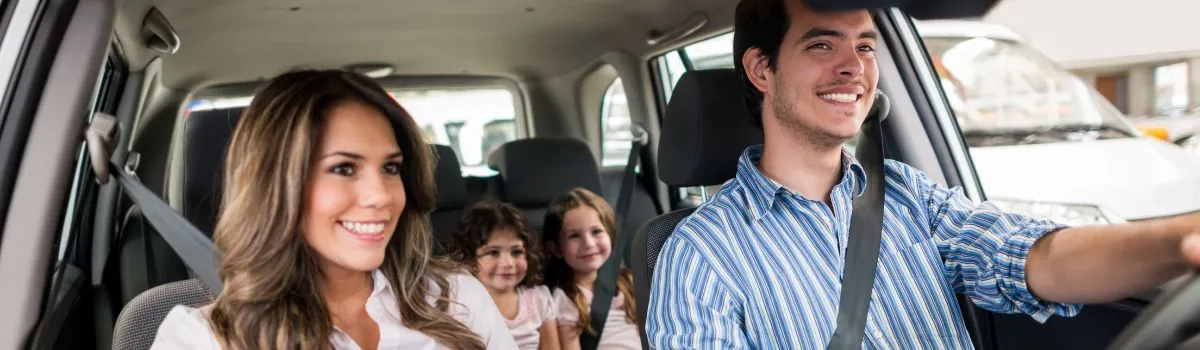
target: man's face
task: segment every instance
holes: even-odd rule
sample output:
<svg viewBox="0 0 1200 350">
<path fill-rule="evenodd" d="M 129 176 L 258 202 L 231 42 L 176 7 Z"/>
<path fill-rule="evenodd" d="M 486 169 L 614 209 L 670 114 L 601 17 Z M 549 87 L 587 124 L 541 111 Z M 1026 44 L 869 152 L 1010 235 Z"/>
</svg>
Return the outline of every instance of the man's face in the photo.
<svg viewBox="0 0 1200 350">
<path fill-rule="evenodd" d="M 766 67 L 765 57 L 756 69 L 762 69 L 762 80 L 754 82 L 764 94 L 764 111 L 774 111 L 773 118 L 764 113 L 764 128 L 786 128 L 792 134 L 817 147 L 837 147 L 856 135 L 873 102 L 878 76 L 875 54 L 877 35 L 871 16 L 866 10 L 818 13 L 808 8 L 798 0 L 789 0 L 787 5 L 791 24 L 783 39 L 776 62 L 772 67 Z M 749 74 L 759 73 L 748 69 Z"/>
</svg>

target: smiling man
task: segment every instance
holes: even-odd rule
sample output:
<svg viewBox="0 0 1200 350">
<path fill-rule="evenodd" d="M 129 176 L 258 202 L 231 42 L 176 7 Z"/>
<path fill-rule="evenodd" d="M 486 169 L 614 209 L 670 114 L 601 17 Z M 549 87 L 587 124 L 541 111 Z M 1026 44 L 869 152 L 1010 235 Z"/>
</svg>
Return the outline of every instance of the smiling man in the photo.
<svg viewBox="0 0 1200 350">
<path fill-rule="evenodd" d="M 747 148 L 739 160 L 736 178 L 679 224 L 661 252 L 653 280 L 646 331 L 653 348 L 739 348 L 825 348 L 834 332 L 853 198 L 868 186 L 863 168 L 841 145 L 856 135 L 871 106 L 878 79 L 875 51 L 878 35 L 868 11 L 817 13 L 798 0 L 742 0 L 736 11 L 734 44 L 735 62 L 750 115 L 764 133 L 764 144 Z M 1190 262 L 1200 261 L 1200 237 L 1191 233 L 1200 223 L 1200 213 L 1135 224 L 1072 228 L 1003 211 L 988 203 L 973 203 L 958 190 L 945 188 L 908 165 L 888 159 L 886 168 L 884 231 L 866 327 L 865 349 L 964 349 L 972 346 L 954 295 L 961 292 L 982 308 L 1003 313 L 1024 313 L 1041 322 L 1054 315 L 1071 316 L 1079 312 L 1080 304 L 1113 300 L 1147 290 L 1185 272 Z"/>
</svg>

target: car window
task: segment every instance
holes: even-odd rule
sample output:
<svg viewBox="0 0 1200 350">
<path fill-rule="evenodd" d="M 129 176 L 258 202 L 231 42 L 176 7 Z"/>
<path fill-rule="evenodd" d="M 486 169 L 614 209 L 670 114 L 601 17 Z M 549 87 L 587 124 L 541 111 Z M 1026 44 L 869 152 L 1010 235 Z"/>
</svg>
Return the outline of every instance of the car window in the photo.
<svg viewBox="0 0 1200 350">
<path fill-rule="evenodd" d="M 632 145 L 632 135 L 631 130 L 632 122 L 624 88 L 621 80 L 618 76 L 609 86 L 606 90 L 602 100 L 600 117 L 602 128 L 601 136 L 602 140 L 601 165 L 605 167 L 620 167 L 626 165 Z"/>
<path fill-rule="evenodd" d="M 487 156 L 502 144 L 518 138 L 515 115 L 514 95 L 509 90 L 500 88 L 474 88 L 472 89 L 416 89 L 392 91 L 393 96 L 405 107 L 423 129 L 428 133 L 424 135 L 430 143 L 448 145 L 457 152 L 464 176 L 477 176 L 484 177 L 498 174 L 487 166 Z"/>
<path fill-rule="evenodd" d="M 1068 138 L 1110 139 L 1135 137 L 1136 133 L 1125 117 L 1102 96 L 1075 75 L 1059 68 L 1050 60 L 1028 46 L 1013 41 L 986 37 L 929 37 L 924 40 L 935 69 L 941 80 L 942 87 L 969 146 L 994 146 L 1058 142 Z"/>
<path fill-rule="evenodd" d="M 502 144 L 524 136 L 518 132 L 513 92 L 506 89 L 495 88 L 415 89 L 394 90 L 389 92 L 416 120 L 426 141 L 432 144 L 448 145 L 456 151 L 464 176 L 486 177 L 496 175 L 496 171 L 487 166 L 487 156 Z M 197 98 L 188 104 L 185 114 L 203 110 L 246 107 L 250 103 L 251 97 Z"/>
</svg>

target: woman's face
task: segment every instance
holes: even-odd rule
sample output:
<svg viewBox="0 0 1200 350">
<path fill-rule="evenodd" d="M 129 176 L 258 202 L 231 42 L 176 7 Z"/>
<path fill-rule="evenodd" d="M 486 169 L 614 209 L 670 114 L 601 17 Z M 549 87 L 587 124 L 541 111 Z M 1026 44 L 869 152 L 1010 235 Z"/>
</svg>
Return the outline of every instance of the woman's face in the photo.
<svg viewBox="0 0 1200 350">
<path fill-rule="evenodd" d="M 509 228 L 493 230 L 487 243 L 476 251 L 478 270 L 476 274 L 479 280 L 490 290 L 494 292 L 505 292 L 512 291 L 526 276 L 528 265 L 524 243 L 515 231 Z"/>
<path fill-rule="evenodd" d="M 602 266 L 609 256 L 611 249 L 610 237 L 596 210 L 587 206 L 581 206 L 570 210 L 564 215 L 561 232 L 558 238 L 559 254 L 578 276 L 594 273 Z"/>
<path fill-rule="evenodd" d="M 317 254 L 326 273 L 347 272 L 368 272 L 382 265 L 388 243 L 396 229 L 399 218 L 406 204 L 406 195 L 400 172 L 403 158 L 391 125 L 381 111 L 360 102 L 344 102 L 333 108 L 325 124 L 320 144 L 315 149 L 307 192 L 303 224 L 303 235 L 307 243 Z"/>
</svg>

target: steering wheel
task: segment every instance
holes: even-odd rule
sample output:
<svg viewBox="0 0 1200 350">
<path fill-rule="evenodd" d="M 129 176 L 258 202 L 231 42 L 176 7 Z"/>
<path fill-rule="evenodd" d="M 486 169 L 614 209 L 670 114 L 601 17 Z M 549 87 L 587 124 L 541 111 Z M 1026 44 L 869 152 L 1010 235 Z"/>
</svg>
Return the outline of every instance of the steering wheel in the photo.
<svg viewBox="0 0 1200 350">
<path fill-rule="evenodd" d="M 1200 271 L 1195 271 L 1179 286 L 1168 290 L 1158 296 L 1134 321 L 1130 323 L 1107 348 L 1111 350 L 1156 349 L 1200 349 Z"/>
</svg>

